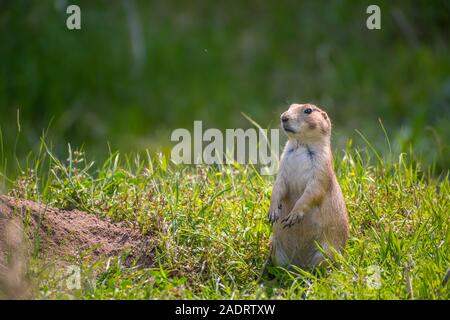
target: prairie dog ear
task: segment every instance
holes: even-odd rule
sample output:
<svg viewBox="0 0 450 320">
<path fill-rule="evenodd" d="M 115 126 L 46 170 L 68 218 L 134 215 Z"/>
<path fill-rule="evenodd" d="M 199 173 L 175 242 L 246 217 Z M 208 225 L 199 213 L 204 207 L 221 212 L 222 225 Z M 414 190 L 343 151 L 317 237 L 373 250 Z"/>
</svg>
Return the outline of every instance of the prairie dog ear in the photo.
<svg viewBox="0 0 450 320">
<path fill-rule="evenodd" d="M 322 111 L 321 110 L 321 114 L 325 121 L 326 125 L 324 126 L 322 126 L 322 132 L 330 134 L 331 132 L 331 121 L 326 112 Z"/>
</svg>

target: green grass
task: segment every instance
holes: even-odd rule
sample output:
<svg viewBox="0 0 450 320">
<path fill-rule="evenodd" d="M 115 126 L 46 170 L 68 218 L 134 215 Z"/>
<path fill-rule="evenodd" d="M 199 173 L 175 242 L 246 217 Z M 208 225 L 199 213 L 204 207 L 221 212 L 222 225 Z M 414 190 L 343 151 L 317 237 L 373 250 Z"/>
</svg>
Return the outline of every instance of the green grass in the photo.
<svg viewBox="0 0 450 320">
<path fill-rule="evenodd" d="M 0 72 L 0 193 L 37 200 L 62 208 L 76 208 L 132 225 L 158 238 L 157 269 L 125 268 L 120 259 L 82 266 L 82 290 L 70 291 L 63 283 L 64 272 L 55 274 L 38 260 L 30 261 L 29 275 L 36 287 L 35 297 L 42 298 L 409 298 L 407 286 L 412 285 L 414 298 L 449 298 L 449 288 L 440 285 L 449 263 L 449 163 L 450 111 L 449 8 L 448 1 L 378 2 L 382 11 L 382 31 L 368 31 L 365 25 L 367 1 L 269 2 L 252 1 L 228 6 L 224 3 L 136 1 L 137 20 L 142 26 L 142 44 L 147 48 L 142 66 L 135 68 L 127 14 L 121 2 L 113 3 L 74 0 L 82 9 L 82 30 L 76 32 L 65 29 L 66 12 L 52 1 L 0 1 L 0 60 Z M 197 167 L 174 166 L 166 157 L 152 152 L 126 156 L 125 152 L 170 148 L 170 132 L 176 128 L 192 128 L 192 121 L 202 119 L 205 128 L 247 128 L 251 126 L 241 112 L 249 115 L 265 127 L 276 127 L 276 120 L 291 102 L 311 101 L 325 107 L 335 126 L 333 145 L 341 150 L 352 137 L 353 144 L 336 153 L 336 169 L 350 212 L 351 239 L 338 265 L 319 276 L 300 272 L 296 276 L 278 268 L 276 281 L 256 282 L 268 254 L 271 229 L 266 218 L 273 177 L 260 176 L 251 166 Z M 82 146 L 97 161 L 92 165 L 83 152 L 67 149 L 66 141 Z M 388 144 L 378 127 L 377 118 L 383 118 L 383 132 L 393 141 Z M 46 140 L 54 143 L 46 146 L 38 136 L 45 129 Z M 120 155 L 103 147 L 108 140 L 114 150 L 122 150 Z M 377 269 L 382 287 L 375 286 Z"/>
<path fill-rule="evenodd" d="M 124 299 L 241 299 L 450 299 L 450 288 L 442 285 L 442 279 L 450 266 L 449 175 L 437 177 L 431 168 L 422 168 L 419 162 L 410 160 L 412 156 L 407 154 L 381 156 L 373 149 L 354 149 L 350 140 L 347 149 L 335 154 L 336 172 L 345 197 L 350 217 L 351 235 L 347 247 L 335 265 L 324 271 L 313 274 L 304 271 L 288 272 L 281 268 L 271 268 L 276 280 L 265 277 L 258 281 L 268 255 L 271 228 L 267 221 L 267 214 L 273 177 L 260 176 L 257 170 L 250 166 L 230 165 L 221 167 L 193 166 L 174 166 L 164 155 L 149 153 L 132 156 L 122 156 L 114 152 L 104 164 L 94 164 L 87 161 L 83 152 L 69 150 L 67 160 L 56 159 L 43 143 L 37 156 L 29 157 L 29 165 L 22 175 L 10 183 L 10 195 L 41 201 L 60 208 L 76 208 L 117 221 L 124 221 L 157 238 L 156 267 L 152 269 L 127 268 L 121 262 L 120 257 L 92 265 L 82 265 L 82 289 L 68 291 L 60 275 L 49 272 L 37 260 L 30 264 L 29 276 L 33 279 L 36 298 Z"/>
<path fill-rule="evenodd" d="M 241 112 L 249 115 L 264 127 L 277 126 L 279 115 L 293 102 L 311 102 L 324 108 L 334 122 L 336 138 L 334 145 L 344 149 L 347 138 L 353 138 L 355 144 L 360 143 L 354 129 L 362 130 L 374 146 L 383 146 L 383 136 L 379 134 L 377 119 L 381 117 L 398 152 L 406 152 L 411 144 L 422 163 L 430 164 L 434 160 L 439 170 L 447 170 L 450 148 L 443 144 L 450 135 L 450 44 L 448 33 L 450 26 L 450 6 L 447 0 L 377 1 L 382 11 L 382 30 L 373 31 L 366 29 L 367 7 L 372 1 L 337 0 L 333 1 L 271 1 L 263 4 L 256 0 L 236 3 L 197 1 L 135 1 L 137 22 L 142 26 L 142 45 L 146 48 L 143 65 L 136 68 L 130 35 L 130 24 L 123 2 L 72 0 L 71 4 L 79 4 L 82 11 L 82 31 L 69 31 L 65 26 L 67 15 L 61 1 L 59 10 L 53 1 L 23 1 L 0 1 L 0 61 L 8 61 L 0 64 L 0 124 L 5 144 L 5 153 L 11 166 L 16 155 L 22 160 L 29 151 L 39 148 L 39 135 L 45 127 L 54 145 L 52 151 L 60 157 L 64 157 L 67 140 L 76 145 L 84 144 L 90 156 L 103 159 L 108 156 L 104 141 L 110 141 L 113 149 L 125 152 L 143 151 L 149 147 L 170 146 L 170 133 L 176 128 L 192 128 L 193 121 L 202 120 L 205 128 L 249 128 L 249 124 Z M 17 139 L 19 117 L 21 133 Z"/>
</svg>

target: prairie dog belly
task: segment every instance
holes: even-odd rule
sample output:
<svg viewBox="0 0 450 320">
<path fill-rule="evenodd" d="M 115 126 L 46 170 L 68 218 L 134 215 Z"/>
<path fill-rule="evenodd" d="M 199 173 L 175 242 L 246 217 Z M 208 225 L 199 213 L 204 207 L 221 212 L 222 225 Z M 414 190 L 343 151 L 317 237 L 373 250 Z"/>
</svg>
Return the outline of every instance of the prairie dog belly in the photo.
<svg viewBox="0 0 450 320">
<path fill-rule="evenodd" d="M 281 200 L 282 210 L 279 221 L 273 224 L 273 243 L 276 247 L 276 259 L 279 264 L 288 264 L 305 265 L 310 259 L 311 252 L 315 252 L 315 241 L 320 239 L 320 207 L 315 207 L 305 214 L 303 220 L 288 228 L 284 229 L 281 222 L 291 211 L 298 199 L 300 199 L 308 183 L 313 177 L 313 172 L 312 168 L 313 164 L 310 152 L 306 147 L 300 146 L 291 150 L 287 149 L 283 155 L 280 175 L 284 174 L 286 185 L 288 190 L 285 198 Z"/>
<path fill-rule="evenodd" d="M 286 199 L 284 199 L 287 205 L 287 209 L 291 209 L 295 203 L 302 195 L 308 182 L 312 177 L 312 162 L 310 157 L 308 154 L 308 149 L 302 146 L 295 149 L 286 150 L 282 160 L 282 174 L 286 177 L 285 181 L 286 181 L 288 191 Z"/>
</svg>

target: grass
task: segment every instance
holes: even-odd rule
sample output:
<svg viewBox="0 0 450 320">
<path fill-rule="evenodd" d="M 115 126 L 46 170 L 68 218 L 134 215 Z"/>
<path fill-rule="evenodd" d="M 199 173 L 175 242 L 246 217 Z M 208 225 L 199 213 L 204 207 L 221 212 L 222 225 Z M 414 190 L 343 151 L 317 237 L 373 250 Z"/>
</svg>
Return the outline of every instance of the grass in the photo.
<svg viewBox="0 0 450 320">
<path fill-rule="evenodd" d="M 382 12 L 382 30 L 373 31 L 366 29 L 367 7 L 373 1 L 274 1 L 263 3 L 253 0 L 231 6 L 225 2 L 185 1 L 132 1 L 136 7 L 136 23 L 142 27 L 142 39 L 136 42 L 146 48 L 142 65 L 136 68 L 129 19 L 123 1 L 117 1 L 112 5 L 107 1 L 71 0 L 82 9 L 82 31 L 69 31 L 64 24 L 67 18 L 64 1 L 21 1 L 1 1 L 0 8 L 0 61 L 8 61 L 0 65 L 0 99 L 1 121 L 6 154 L 11 165 L 16 154 L 21 159 L 40 145 L 39 132 L 50 126 L 49 136 L 54 144 L 52 151 L 60 157 L 64 157 L 67 140 L 76 145 L 86 144 L 86 152 L 97 159 L 104 159 L 108 156 L 104 141 L 110 141 L 114 149 L 123 152 L 143 151 L 149 147 L 170 146 L 170 134 L 174 128 L 192 128 L 193 121 L 202 119 L 205 128 L 249 128 L 249 123 L 240 113 L 246 113 L 265 127 L 276 126 L 279 115 L 293 102 L 311 102 L 323 107 L 333 120 L 337 133 L 334 145 L 344 149 L 347 136 L 358 142 L 354 129 L 362 130 L 374 146 L 383 146 L 376 119 L 382 117 L 398 152 L 407 152 L 410 144 L 422 163 L 435 161 L 438 170 L 446 170 L 450 149 L 439 147 L 450 135 L 450 67 L 449 50 L 450 6 L 447 0 L 424 1 L 376 1 Z M 17 138 L 18 109 L 20 114 L 21 136 Z M 436 147 L 442 153 L 435 155 Z"/>
<path fill-rule="evenodd" d="M 29 157 L 28 166 L 20 177 L 10 182 L 9 193 L 15 196 L 40 201 L 59 208 L 76 208 L 117 221 L 123 221 L 157 238 L 156 267 L 150 270 L 123 266 L 120 257 L 92 265 L 81 265 L 81 289 L 69 290 L 64 284 L 64 274 L 55 274 L 42 267 L 38 260 L 31 261 L 28 274 L 32 281 L 36 298 L 91 299 L 375 299 L 450 299 L 450 289 L 441 283 L 450 264 L 450 233 L 449 214 L 450 186 L 448 174 L 436 178 L 432 168 L 422 168 L 419 162 L 410 160 L 412 155 L 382 156 L 373 149 L 355 149 L 350 140 L 346 149 L 335 154 L 336 172 L 345 197 L 350 217 L 351 236 L 345 251 L 336 264 L 327 270 L 313 274 L 300 270 L 289 272 L 282 268 L 270 268 L 276 280 L 269 280 L 266 275 L 258 281 L 268 255 L 271 226 L 266 222 L 273 177 L 260 176 L 255 168 L 241 165 L 213 166 L 175 166 L 162 154 L 147 153 L 133 156 L 122 156 L 118 153 L 112 153 L 105 163 L 100 165 L 89 162 L 82 151 L 73 151 L 69 145 L 67 161 L 55 157 L 43 142 L 37 155 Z"/>
<path fill-rule="evenodd" d="M 263 5 L 257 0 L 235 5 L 201 2 L 191 4 L 136 1 L 136 20 L 143 28 L 141 43 L 146 50 L 140 68 L 133 56 L 129 16 L 120 2 L 106 6 L 102 2 L 72 1 L 82 7 L 82 30 L 76 32 L 65 29 L 66 11 L 52 2 L 0 1 L 0 34 L 4 44 L 0 49 L 0 76 L 0 192 L 36 200 L 61 208 L 76 208 L 134 226 L 158 238 L 157 269 L 124 268 L 120 258 L 91 265 L 81 265 L 82 290 L 67 290 L 64 273 L 51 272 L 38 260 L 31 260 L 28 272 L 38 298 L 308 298 L 382 298 L 449 299 L 449 288 L 441 285 L 449 263 L 449 169 L 450 149 L 445 138 L 450 136 L 450 69 L 448 31 L 449 6 L 446 1 L 403 3 L 378 1 L 382 11 L 382 31 L 368 31 L 365 25 L 367 1 L 273 2 Z M 345 151 L 336 152 L 336 169 L 350 212 L 351 238 L 339 263 L 322 275 L 275 270 L 277 282 L 257 281 L 268 253 L 271 230 L 266 218 L 273 177 L 260 176 L 251 166 L 199 167 L 173 166 L 167 157 L 149 151 L 130 156 L 122 153 L 149 147 L 170 148 L 169 132 L 178 127 L 190 128 L 194 120 L 203 119 L 205 127 L 224 129 L 251 126 L 240 111 L 269 128 L 290 103 L 311 101 L 325 107 L 336 127 L 334 145 L 344 150 L 348 138 L 354 138 Z M 385 141 L 374 119 L 382 117 L 391 139 Z M 84 144 L 87 155 L 97 160 L 93 164 L 82 150 L 66 149 L 66 140 L 76 145 Z M 46 140 L 54 143 L 48 146 L 39 139 L 39 131 L 48 127 Z M 107 139 L 120 154 L 103 148 Z M 361 131 L 366 137 L 357 148 Z"/>
</svg>

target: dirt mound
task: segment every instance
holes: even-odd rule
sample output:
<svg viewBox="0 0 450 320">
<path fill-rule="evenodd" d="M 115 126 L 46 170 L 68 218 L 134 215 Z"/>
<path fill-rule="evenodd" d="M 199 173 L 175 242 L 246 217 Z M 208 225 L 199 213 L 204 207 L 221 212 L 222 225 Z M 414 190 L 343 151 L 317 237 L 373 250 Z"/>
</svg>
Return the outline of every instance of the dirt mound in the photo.
<svg viewBox="0 0 450 320">
<path fill-rule="evenodd" d="M 1 239 L 8 237 L 8 225 L 15 220 L 25 221 L 19 229 L 25 229 L 27 247 L 29 252 L 37 249 L 40 257 L 51 260 L 61 264 L 65 264 L 79 257 L 96 260 L 105 257 L 117 256 L 126 251 L 128 254 L 125 263 L 135 262 L 144 267 L 151 267 L 153 263 L 153 249 L 155 242 L 151 237 L 141 235 L 138 230 L 129 227 L 122 223 L 113 223 L 107 220 L 100 219 L 94 215 L 77 210 L 64 210 L 52 208 L 35 202 L 16 199 L 6 196 L 0 196 L 0 264 L 5 259 L 8 249 L 8 239 Z"/>
</svg>

